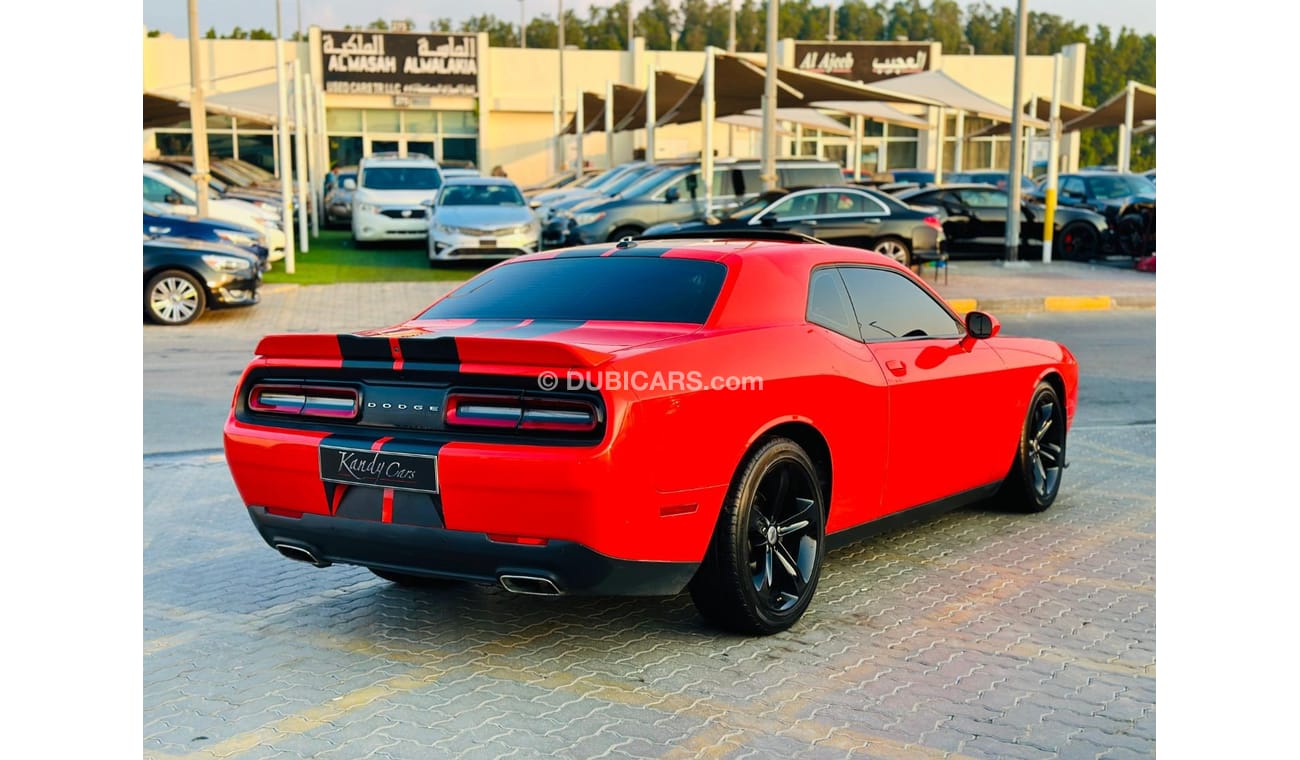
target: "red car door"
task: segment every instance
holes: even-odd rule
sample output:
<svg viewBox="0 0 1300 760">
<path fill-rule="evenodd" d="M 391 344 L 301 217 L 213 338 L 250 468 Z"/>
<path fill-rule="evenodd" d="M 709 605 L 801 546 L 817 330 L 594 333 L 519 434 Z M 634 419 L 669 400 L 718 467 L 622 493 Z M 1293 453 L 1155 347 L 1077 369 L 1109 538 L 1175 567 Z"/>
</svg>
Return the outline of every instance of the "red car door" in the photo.
<svg viewBox="0 0 1300 760">
<path fill-rule="evenodd" d="M 985 342 L 967 338 L 964 325 L 917 283 L 895 270 L 862 266 L 840 266 L 866 345 L 884 371 L 888 390 L 887 463 L 883 502 L 883 514 L 924 504 L 995 482 L 1005 475 L 1001 454 L 981 443 L 981 436 L 998 429 L 997 416 L 1005 414 L 1003 362 Z"/>
</svg>

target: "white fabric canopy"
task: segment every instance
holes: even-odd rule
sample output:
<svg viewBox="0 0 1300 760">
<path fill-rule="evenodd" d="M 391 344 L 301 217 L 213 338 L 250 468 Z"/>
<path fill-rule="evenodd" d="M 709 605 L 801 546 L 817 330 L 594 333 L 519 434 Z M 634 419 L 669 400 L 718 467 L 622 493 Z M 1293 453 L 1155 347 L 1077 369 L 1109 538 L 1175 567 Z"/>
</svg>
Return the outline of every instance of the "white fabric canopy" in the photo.
<svg viewBox="0 0 1300 760">
<path fill-rule="evenodd" d="M 1014 117 L 1011 108 L 993 101 L 966 87 L 942 71 L 934 70 L 889 79 L 873 83 L 874 88 L 903 96 L 923 97 L 939 103 L 944 107 L 961 111 L 997 121 L 1011 122 Z M 1046 128 L 1048 124 L 1038 119 L 1025 116 L 1022 121 L 1023 125 L 1037 128 Z"/>
<path fill-rule="evenodd" d="M 761 117 L 747 114 L 736 114 L 720 117 L 716 120 L 718 123 L 725 124 L 741 128 L 754 130 L 762 132 L 763 126 L 763 121 Z M 794 133 L 778 126 L 777 133 L 782 136 L 793 136 Z"/>
<path fill-rule="evenodd" d="M 831 100 L 833 101 L 819 101 L 811 104 L 816 107 L 860 116 L 873 121 L 920 129 L 929 129 L 929 123 L 923 118 L 905 113 L 886 102 L 871 101 Z"/>
<path fill-rule="evenodd" d="M 787 121 L 823 131 L 849 135 L 852 135 L 852 128 L 813 108 L 804 108 L 791 107 L 776 109 L 775 118 L 780 121 Z M 748 109 L 744 114 L 760 118 L 761 123 L 762 108 Z"/>
</svg>

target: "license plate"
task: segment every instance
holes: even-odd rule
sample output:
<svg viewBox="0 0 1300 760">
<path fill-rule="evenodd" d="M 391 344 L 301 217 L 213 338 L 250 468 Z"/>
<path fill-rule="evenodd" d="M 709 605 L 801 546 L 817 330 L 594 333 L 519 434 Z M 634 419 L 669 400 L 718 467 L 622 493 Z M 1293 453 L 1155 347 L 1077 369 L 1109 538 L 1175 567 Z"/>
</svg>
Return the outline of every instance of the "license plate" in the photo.
<svg viewBox="0 0 1300 760">
<path fill-rule="evenodd" d="M 433 455 L 377 451 L 322 445 L 319 450 L 320 477 L 323 481 L 427 493 L 438 493 L 437 456 Z"/>
<path fill-rule="evenodd" d="M 497 247 L 497 243 L 496 239 L 480 239 L 479 242 L 480 247 L 485 248 L 493 248 Z"/>
</svg>

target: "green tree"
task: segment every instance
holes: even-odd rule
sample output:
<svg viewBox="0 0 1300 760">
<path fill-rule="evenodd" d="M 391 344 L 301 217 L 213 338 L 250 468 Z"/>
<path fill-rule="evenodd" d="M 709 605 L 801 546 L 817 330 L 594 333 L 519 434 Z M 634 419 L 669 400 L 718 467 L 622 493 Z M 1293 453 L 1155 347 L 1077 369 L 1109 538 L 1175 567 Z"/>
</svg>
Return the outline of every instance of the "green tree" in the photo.
<svg viewBox="0 0 1300 760">
<path fill-rule="evenodd" d="M 151 29 L 147 31 L 147 37 L 151 38 L 155 38 L 160 37 L 161 33 L 159 29 Z M 215 37 L 215 32 L 210 36 Z"/>
<path fill-rule="evenodd" d="M 837 8 L 836 25 L 837 39 L 847 41 L 864 41 L 881 40 L 885 38 L 886 12 L 882 3 L 877 3 L 874 7 L 863 0 L 847 0 Z"/>
<path fill-rule="evenodd" d="M 430 31 L 435 32 L 451 32 L 453 29 L 453 24 L 451 18 L 436 18 L 430 24 Z"/>
<path fill-rule="evenodd" d="M 205 34 L 203 38 L 210 39 L 217 39 L 218 37 L 215 27 L 210 27 Z M 150 36 L 156 36 L 151 34 Z"/>
<path fill-rule="evenodd" d="M 389 24 L 381 18 L 367 23 L 366 30 L 385 31 L 389 31 Z"/>
<path fill-rule="evenodd" d="M 677 9 L 667 0 L 650 0 L 637 15 L 636 26 L 640 34 L 646 38 L 646 45 L 648 49 L 667 50 L 673 47 L 673 30 L 680 27 Z"/>
<path fill-rule="evenodd" d="M 462 22 L 460 32 L 473 33 L 486 32 L 489 37 L 489 45 L 497 47 L 515 47 L 519 46 L 518 31 L 515 25 L 489 14 L 477 15 Z"/>
<path fill-rule="evenodd" d="M 258 28 L 250 31 L 248 38 L 254 40 L 274 40 L 275 36 L 270 32 L 262 28 Z"/>
</svg>

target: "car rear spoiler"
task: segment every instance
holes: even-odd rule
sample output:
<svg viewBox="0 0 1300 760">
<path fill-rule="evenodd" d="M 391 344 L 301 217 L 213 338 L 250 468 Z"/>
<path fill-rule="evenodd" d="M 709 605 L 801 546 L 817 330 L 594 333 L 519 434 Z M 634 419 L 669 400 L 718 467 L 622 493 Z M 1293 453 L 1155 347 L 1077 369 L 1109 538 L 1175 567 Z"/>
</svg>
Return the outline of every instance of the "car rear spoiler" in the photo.
<svg viewBox="0 0 1300 760">
<path fill-rule="evenodd" d="M 447 336 L 412 331 L 405 334 L 378 336 L 350 334 L 276 334 L 263 337 L 255 349 L 256 355 L 269 359 L 422 363 L 465 363 L 547 367 L 596 367 L 613 357 L 611 353 L 554 341 L 499 337 Z"/>
</svg>

